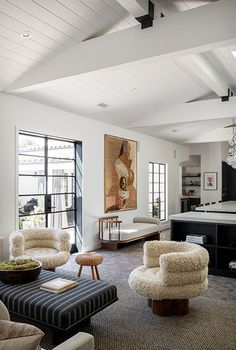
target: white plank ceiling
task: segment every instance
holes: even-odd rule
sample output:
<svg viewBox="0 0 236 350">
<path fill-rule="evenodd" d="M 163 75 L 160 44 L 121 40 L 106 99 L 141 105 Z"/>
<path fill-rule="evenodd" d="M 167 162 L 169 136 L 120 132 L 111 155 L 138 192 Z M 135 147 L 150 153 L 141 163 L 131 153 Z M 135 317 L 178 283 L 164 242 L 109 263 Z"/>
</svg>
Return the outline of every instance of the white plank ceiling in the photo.
<svg viewBox="0 0 236 350">
<path fill-rule="evenodd" d="M 200 99 L 213 93 L 211 89 L 198 76 L 186 69 L 181 62 L 176 59 L 159 59 L 151 62 L 136 62 L 124 67 L 116 67 L 83 75 L 65 80 L 57 81 L 48 87 L 37 89 L 20 94 L 20 96 L 39 102 L 102 121 L 125 127 L 129 127 L 135 120 L 141 120 L 146 116 L 170 107 L 193 100 Z M 42 66 L 53 58 L 80 42 L 137 25 L 137 21 L 115 0 L 0 0 L 0 91 L 4 91 L 14 82 L 38 66 Z M 207 59 L 224 78 L 228 85 L 233 88 L 236 86 L 236 60 L 232 53 L 236 48 L 228 47 L 206 53 Z M 156 131 L 143 127 L 142 132 L 180 142 L 186 141 L 186 134 L 181 136 L 169 131 L 176 128 L 173 120 L 173 126 L 169 125 L 167 129 L 157 127 Z M 166 9 L 170 6 L 177 11 L 185 11 L 215 1 L 175 0 L 166 0 Z M 21 32 L 29 31 L 32 36 L 28 39 L 21 39 Z M 100 103 L 108 104 L 107 108 L 98 107 Z M 213 123 L 208 127 L 219 127 L 219 123 Z M 182 127 L 189 133 L 186 125 Z M 160 1 L 164 13 L 163 1 Z"/>
</svg>

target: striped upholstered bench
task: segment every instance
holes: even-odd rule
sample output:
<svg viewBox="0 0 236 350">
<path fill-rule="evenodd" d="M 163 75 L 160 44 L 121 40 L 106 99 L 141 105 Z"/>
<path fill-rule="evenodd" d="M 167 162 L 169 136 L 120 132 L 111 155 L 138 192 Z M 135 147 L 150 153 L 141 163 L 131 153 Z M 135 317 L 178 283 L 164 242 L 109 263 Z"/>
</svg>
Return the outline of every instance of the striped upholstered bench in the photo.
<svg viewBox="0 0 236 350">
<path fill-rule="evenodd" d="M 103 281 L 93 281 L 48 271 L 42 270 L 38 279 L 32 283 L 13 285 L 7 284 L 0 282 L 0 298 L 9 310 L 9 312 L 51 327 L 56 331 L 63 332 L 67 332 L 74 329 L 76 331 L 78 325 L 88 321 L 91 317 L 117 300 L 117 291 L 115 286 Z M 61 294 L 55 294 L 44 291 L 39 288 L 41 284 L 58 277 L 65 278 L 79 282 L 78 286 L 68 291 Z"/>
</svg>

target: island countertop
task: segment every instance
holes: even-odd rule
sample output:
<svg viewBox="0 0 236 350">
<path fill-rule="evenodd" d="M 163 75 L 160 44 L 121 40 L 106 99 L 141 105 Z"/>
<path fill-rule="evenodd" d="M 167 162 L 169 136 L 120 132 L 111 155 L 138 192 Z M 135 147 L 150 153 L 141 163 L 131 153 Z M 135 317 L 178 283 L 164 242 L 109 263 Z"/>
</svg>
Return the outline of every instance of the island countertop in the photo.
<svg viewBox="0 0 236 350">
<path fill-rule="evenodd" d="M 172 220 L 180 221 L 203 222 L 220 223 L 227 224 L 236 224 L 236 214 L 221 213 L 207 212 L 199 212 L 193 211 L 191 212 L 187 212 L 179 214 L 170 215 L 169 219 Z"/>
</svg>

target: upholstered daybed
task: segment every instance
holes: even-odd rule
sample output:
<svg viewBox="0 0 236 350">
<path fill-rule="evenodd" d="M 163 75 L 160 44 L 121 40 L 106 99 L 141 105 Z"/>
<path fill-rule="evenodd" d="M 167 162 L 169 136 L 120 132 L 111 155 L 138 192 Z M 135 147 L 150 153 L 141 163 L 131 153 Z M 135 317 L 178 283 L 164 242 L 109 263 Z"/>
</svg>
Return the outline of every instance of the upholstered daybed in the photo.
<svg viewBox="0 0 236 350">
<path fill-rule="evenodd" d="M 127 224 L 122 224 L 122 222 L 118 216 L 108 216 L 99 219 L 99 237 L 101 242 L 102 248 L 104 248 L 112 250 L 116 250 L 120 246 L 125 243 L 147 238 L 148 239 L 154 239 L 159 240 L 159 235 L 161 227 L 159 218 L 145 217 L 133 217 L 133 223 Z"/>
</svg>

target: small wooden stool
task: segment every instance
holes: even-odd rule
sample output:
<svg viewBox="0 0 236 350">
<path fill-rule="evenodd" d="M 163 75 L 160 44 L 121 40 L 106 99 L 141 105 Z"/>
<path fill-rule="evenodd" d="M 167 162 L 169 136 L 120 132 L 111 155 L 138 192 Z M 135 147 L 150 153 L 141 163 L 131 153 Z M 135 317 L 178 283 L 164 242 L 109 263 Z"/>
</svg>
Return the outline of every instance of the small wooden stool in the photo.
<svg viewBox="0 0 236 350">
<path fill-rule="evenodd" d="M 92 279 L 94 280 L 96 279 L 100 279 L 100 277 L 97 265 L 101 264 L 103 261 L 103 256 L 97 253 L 91 253 L 93 252 L 89 253 L 82 253 L 77 255 L 75 260 L 78 265 L 79 263 L 80 267 L 77 276 L 80 277 L 82 272 L 83 266 L 91 266 Z"/>
</svg>

